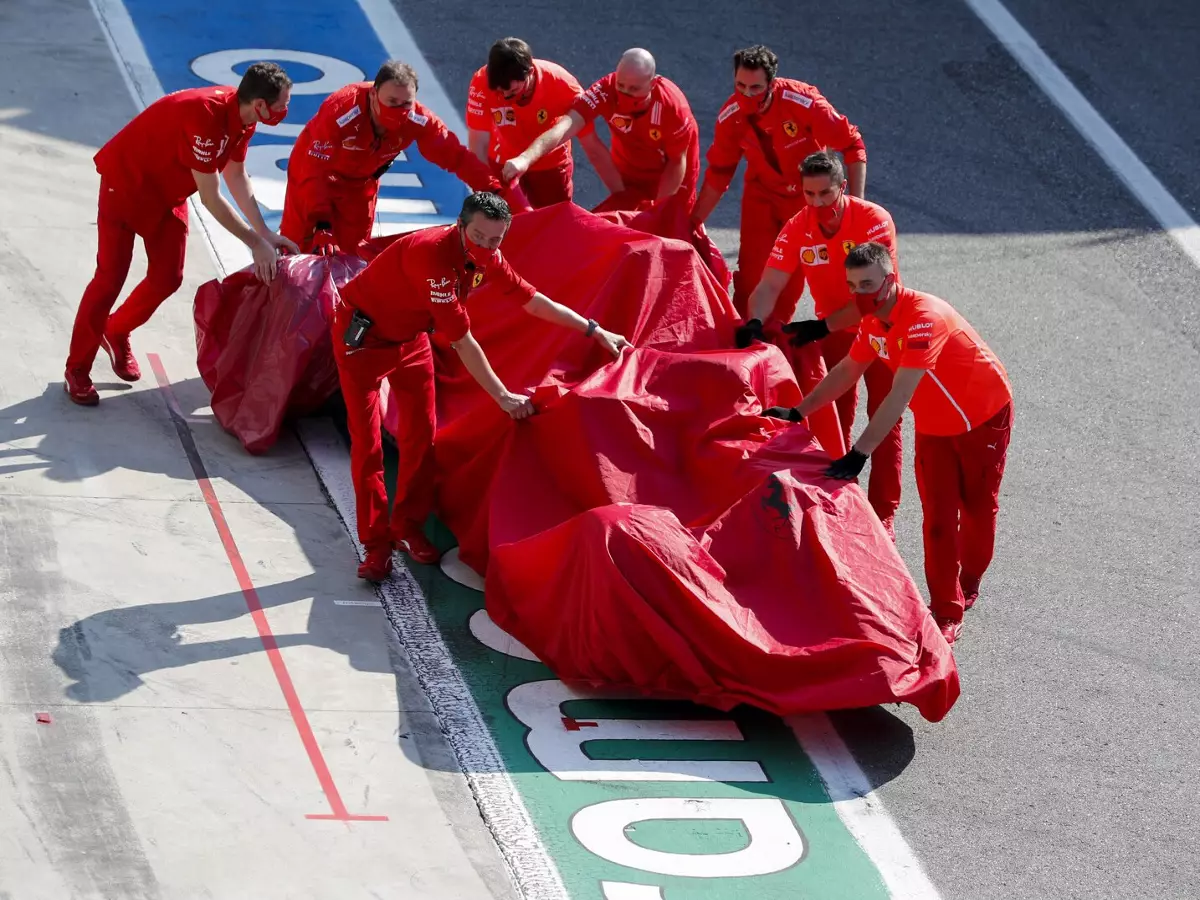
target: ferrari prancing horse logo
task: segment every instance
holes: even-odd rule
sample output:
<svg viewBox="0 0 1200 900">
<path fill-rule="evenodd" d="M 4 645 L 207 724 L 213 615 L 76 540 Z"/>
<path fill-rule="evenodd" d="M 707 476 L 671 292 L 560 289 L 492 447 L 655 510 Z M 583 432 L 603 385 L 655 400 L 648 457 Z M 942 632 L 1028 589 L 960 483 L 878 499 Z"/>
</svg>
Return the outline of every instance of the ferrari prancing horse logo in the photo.
<svg viewBox="0 0 1200 900">
<path fill-rule="evenodd" d="M 476 272 L 473 277 L 472 286 L 474 288 L 478 288 L 482 283 L 484 279 L 484 272 Z"/>
<path fill-rule="evenodd" d="M 795 137 L 798 133 L 798 128 L 795 122 L 789 120 L 784 122 L 783 127 L 784 132 L 790 137 Z"/>
<path fill-rule="evenodd" d="M 546 109 L 539 109 L 536 116 L 538 124 L 543 124 L 547 121 L 548 117 L 548 113 Z"/>
</svg>

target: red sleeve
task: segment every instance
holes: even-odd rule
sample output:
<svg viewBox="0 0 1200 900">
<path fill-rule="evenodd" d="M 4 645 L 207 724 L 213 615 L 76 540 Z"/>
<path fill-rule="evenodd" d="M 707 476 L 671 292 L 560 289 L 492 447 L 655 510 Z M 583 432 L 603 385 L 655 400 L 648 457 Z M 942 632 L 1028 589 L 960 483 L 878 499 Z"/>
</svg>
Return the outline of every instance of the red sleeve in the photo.
<svg viewBox="0 0 1200 900">
<path fill-rule="evenodd" d="M 488 166 L 458 140 L 457 136 L 450 132 L 441 119 L 424 107 L 414 108 L 409 115 L 410 121 L 420 127 L 415 142 L 422 157 L 458 177 L 474 190 L 496 192 L 501 190 L 501 184 L 493 175 Z"/>
<path fill-rule="evenodd" d="M 256 125 L 253 125 L 236 140 L 227 157 L 227 161 L 243 163 L 247 160 L 248 146 L 256 131 Z"/>
<path fill-rule="evenodd" d="M 575 98 L 571 109 L 583 118 L 585 124 L 590 124 L 599 116 L 605 115 L 612 100 L 612 76 L 609 75 L 593 84 L 589 89 Z"/>
<path fill-rule="evenodd" d="M 490 91 L 487 84 L 486 67 L 482 67 L 474 75 L 469 87 L 465 118 L 467 127 L 472 130 L 488 132 L 492 129 Z"/>
<path fill-rule="evenodd" d="M 495 284 L 502 290 L 504 298 L 520 305 L 530 302 L 537 292 L 535 287 L 517 273 L 503 256 L 498 254 L 496 261 L 489 268 L 489 273 L 493 276 Z"/>
<path fill-rule="evenodd" d="M 873 362 L 877 355 L 870 342 L 867 332 L 866 323 L 869 319 L 864 319 L 848 352 L 849 358 L 858 363 L 866 363 Z"/>
<path fill-rule="evenodd" d="M 777 237 L 767 262 L 767 267 L 781 271 L 790 275 L 795 271 L 799 263 L 799 252 L 801 244 L 799 237 L 800 226 L 799 219 L 804 215 L 803 211 L 787 221 Z"/>
<path fill-rule="evenodd" d="M 866 149 L 859 130 L 842 115 L 819 92 L 813 91 L 812 104 L 808 109 L 810 116 L 809 123 L 814 139 L 819 146 L 829 148 L 841 152 L 846 163 L 866 162 Z"/>
<path fill-rule="evenodd" d="M 436 331 L 442 334 L 451 342 L 459 341 L 466 335 L 470 327 L 470 321 L 466 310 L 460 302 L 455 300 L 448 302 L 430 302 L 431 313 Z"/>
<path fill-rule="evenodd" d="M 919 315 L 909 323 L 903 338 L 903 346 L 897 362 L 898 367 L 920 369 L 933 369 L 950 335 L 950 329 L 945 321 L 935 315 L 924 313 Z"/>
<path fill-rule="evenodd" d="M 698 125 L 689 110 L 673 106 L 670 110 L 672 118 L 671 131 L 664 135 L 663 146 L 664 153 L 671 158 L 686 155 L 693 141 L 698 141 Z"/>
<path fill-rule="evenodd" d="M 708 171 L 705 177 L 705 185 L 711 185 L 722 193 L 727 191 L 743 154 L 736 124 L 742 120 L 737 116 L 738 108 L 736 102 L 730 101 L 718 115 L 714 131 L 714 140 L 706 155 Z"/>
<path fill-rule="evenodd" d="M 899 270 L 897 252 L 897 238 L 894 223 L 889 213 L 880 207 L 870 209 L 863 233 L 863 242 L 874 242 L 882 244 L 888 251 L 892 261 L 893 271 L 898 274 Z"/>
</svg>

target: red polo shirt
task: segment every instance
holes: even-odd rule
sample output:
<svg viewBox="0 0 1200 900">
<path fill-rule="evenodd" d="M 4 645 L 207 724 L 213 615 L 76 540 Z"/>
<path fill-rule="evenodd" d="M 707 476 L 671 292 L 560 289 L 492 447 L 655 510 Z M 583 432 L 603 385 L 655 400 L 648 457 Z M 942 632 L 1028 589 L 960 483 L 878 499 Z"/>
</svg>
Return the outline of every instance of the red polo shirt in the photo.
<svg viewBox="0 0 1200 900">
<path fill-rule="evenodd" d="M 910 402 L 916 432 L 933 436 L 951 436 L 965 433 L 989 420 L 1012 400 L 1011 388 L 1005 368 L 966 320 L 945 301 L 935 296 L 900 287 L 898 299 L 892 311 L 890 325 L 871 314 L 863 319 L 848 356 L 860 363 L 870 362 L 878 357 L 894 372 L 900 368 L 926 369 Z"/>
<path fill-rule="evenodd" d="M 230 161 L 245 162 L 248 143 L 257 125 L 243 126 L 235 87 L 218 86 L 182 90 L 162 97 L 137 115 L 96 153 L 94 159 L 97 171 L 117 189 L 136 196 L 147 202 L 173 210 L 198 190 L 192 172 L 213 173 L 222 171 Z"/>
<path fill-rule="evenodd" d="M 682 186 L 691 190 L 697 181 L 699 165 L 699 138 L 697 122 L 681 89 L 668 79 L 657 75 L 653 81 L 648 105 L 632 113 L 617 112 L 616 72 L 597 81 L 574 102 L 573 110 L 590 124 L 599 116 L 606 120 L 611 130 L 613 160 L 622 177 L 639 183 L 659 179 L 669 160 L 686 154 L 688 168 Z"/>
<path fill-rule="evenodd" d="M 341 289 L 341 297 L 345 302 L 366 314 L 374 323 L 368 334 L 371 338 L 398 343 L 410 341 L 423 332 L 439 331 L 453 342 L 465 337 L 470 325 L 465 303 L 470 292 L 486 283 L 496 284 L 504 298 L 523 305 L 534 297 L 536 289 L 515 272 L 498 250 L 486 268 L 468 269 L 457 225 L 446 225 L 414 231 L 398 239 Z"/>
</svg>

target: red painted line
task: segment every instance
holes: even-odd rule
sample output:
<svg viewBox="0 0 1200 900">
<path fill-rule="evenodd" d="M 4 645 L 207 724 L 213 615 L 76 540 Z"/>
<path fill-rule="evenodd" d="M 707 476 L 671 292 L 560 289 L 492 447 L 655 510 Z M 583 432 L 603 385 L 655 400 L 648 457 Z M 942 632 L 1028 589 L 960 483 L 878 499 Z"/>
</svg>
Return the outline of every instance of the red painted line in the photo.
<svg viewBox="0 0 1200 900">
<path fill-rule="evenodd" d="M 569 731 L 578 731 L 584 727 L 598 727 L 598 723 L 594 722 L 575 720 L 575 718 L 563 716 L 562 721 L 564 728 Z"/>
<path fill-rule="evenodd" d="M 228 525 L 187 421 L 180 408 L 161 360 L 157 354 L 149 353 L 148 357 L 184 450 L 237 580 L 300 738 L 331 809 L 331 813 L 307 815 L 307 819 L 346 821 L 388 821 L 387 816 L 364 816 L 349 813 L 339 793 L 297 693 L 247 569 Z"/>
</svg>

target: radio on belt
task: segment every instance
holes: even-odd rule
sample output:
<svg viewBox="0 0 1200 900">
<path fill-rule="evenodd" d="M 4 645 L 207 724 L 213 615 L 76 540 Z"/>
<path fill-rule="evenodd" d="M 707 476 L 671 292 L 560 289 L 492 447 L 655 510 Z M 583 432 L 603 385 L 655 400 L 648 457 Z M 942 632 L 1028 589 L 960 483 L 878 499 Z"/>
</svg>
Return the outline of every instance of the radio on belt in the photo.
<svg viewBox="0 0 1200 900">
<path fill-rule="evenodd" d="M 349 348 L 356 349 L 361 346 L 367 332 L 373 323 L 371 319 L 359 310 L 355 309 L 350 322 L 343 335 L 344 344 Z"/>
</svg>

